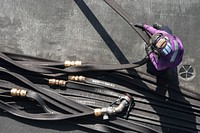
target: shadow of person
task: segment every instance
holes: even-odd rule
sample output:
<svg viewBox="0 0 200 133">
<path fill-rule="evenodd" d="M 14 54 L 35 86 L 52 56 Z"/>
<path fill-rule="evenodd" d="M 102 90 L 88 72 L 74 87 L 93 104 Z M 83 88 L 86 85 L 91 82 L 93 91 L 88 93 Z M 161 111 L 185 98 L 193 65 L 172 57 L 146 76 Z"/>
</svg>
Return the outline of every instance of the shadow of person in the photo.
<svg viewBox="0 0 200 133">
<path fill-rule="evenodd" d="M 181 133 L 187 133 L 189 132 L 196 133 L 198 132 L 196 126 L 196 118 L 194 113 L 192 109 L 192 105 L 190 103 L 183 95 L 179 86 L 179 82 L 177 70 L 177 66 L 176 68 L 159 71 L 155 70 L 155 69 L 153 65 L 150 61 L 146 64 L 147 66 L 147 72 L 155 76 L 156 76 L 156 84 L 157 86 L 155 92 L 156 93 L 166 98 L 160 100 L 165 103 L 163 104 L 170 105 L 172 109 L 173 110 L 168 109 L 164 109 L 159 107 L 153 107 L 157 113 L 162 114 L 167 114 L 165 115 L 159 115 L 160 119 L 161 128 L 163 133 L 176 133 L 181 131 Z M 187 108 L 187 114 L 186 112 L 182 112 L 179 110 L 175 110 L 176 107 L 177 109 L 177 105 L 184 106 L 183 110 L 184 109 Z M 173 123 L 175 127 L 173 128 L 166 128 L 167 123 Z M 171 117 L 173 115 L 176 117 Z M 179 101 L 178 103 L 176 102 Z M 168 115 L 169 114 L 170 118 Z"/>
</svg>

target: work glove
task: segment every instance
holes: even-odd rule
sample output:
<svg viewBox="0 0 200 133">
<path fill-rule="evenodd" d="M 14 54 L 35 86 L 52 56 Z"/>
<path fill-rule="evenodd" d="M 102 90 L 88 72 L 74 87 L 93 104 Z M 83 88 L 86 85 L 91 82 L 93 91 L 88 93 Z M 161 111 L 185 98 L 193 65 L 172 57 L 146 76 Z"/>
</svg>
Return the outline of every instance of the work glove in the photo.
<svg viewBox="0 0 200 133">
<path fill-rule="evenodd" d="M 160 29 L 164 26 L 158 23 L 156 21 L 153 25 L 154 28 L 160 30 L 162 30 Z"/>
<path fill-rule="evenodd" d="M 145 45 L 145 50 L 148 56 L 150 54 L 153 52 L 153 49 L 151 45 L 147 45 L 146 47 Z"/>
<path fill-rule="evenodd" d="M 142 23 L 138 23 L 133 26 L 143 29 L 145 28 L 143 26 L 145 25 Z"/>
</svg>

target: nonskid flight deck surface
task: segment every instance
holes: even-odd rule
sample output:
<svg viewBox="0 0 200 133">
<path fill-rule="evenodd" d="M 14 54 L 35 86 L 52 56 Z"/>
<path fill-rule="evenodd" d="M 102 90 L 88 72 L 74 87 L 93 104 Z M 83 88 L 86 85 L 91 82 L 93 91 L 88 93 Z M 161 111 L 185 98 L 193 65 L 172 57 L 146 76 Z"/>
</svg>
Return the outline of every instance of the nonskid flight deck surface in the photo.
<svg viewBox="0 0 200 133">
<path fill-rule="evenodd" d="M 73 101 L 93 109 L 96 108 L 107 107 L 121 96 L 129 94 L 134 98 L 134 105 L 127 120 L 123 118 L 126 110 L 116 116 L 109 117 L 109 120 L 103 120 L 103 117 L 79 118 L 67 120 L 55 121 L 37 121 L 21 118 L 11 115 L 7 112 L 1 111 L 1 121 L 0 125 L 2 133 L 13 132 L 48 132 L 52 133 L 67 132 L 128 132 L 128 127 L 125 126 L 126 121 L 137 130 L 129 132 L 162 132 L 166 133 L 181 132 L 200 132 L 199 101 L 200 87 L 199 76 L 199 53 L 200 49 L 199 44 L 200 24 L 200 0 L 194 0 L 161 1 L 157 0 L 152 1 L 144 0 L 138 1 L 126 0 L 114 0 L 129 16 L 134 24 L 140 22 L 152 25 L 155 21 L 168 26 L 172 29 L 174 35 L 176 35 L 182 40 L 185 50 L 182 63 L 177 67 L 177 71 L 173 71 L 168 75 L 175 86 L 179 83 L 179 87 L 174 87 L 175 89 L 156 88 L 160 82 L 156 83 L 156 77 L 150 75 L 146 73 L 146 65 L 127 71 L 133 75 L 131 79 L 127 76 L 120 78 L 119 73 L 115 74 L 107 73 L 85 73 L 84 76 L 89 76 L 91 83 L 99 83 L 100 85 L 89 84 L 91 85 L 84 88 L 82 84 L 68 84 L 67 89 L 59 88 L 54 88 L 53 91 L 61 94 Z M 24 61 L 17 60 L 17 56 L 12 56 L 10 53 L 32 56 L 56 61 L 63 61 L 67 60 L 74 61 L 80 60 L 84 63 L 111 64 L 125 64 L 139 61 L 143 59 L 146 55 L 144 48 L 146 43 L 125 20 L 103 0 L 63 0 L 59 1 L 47 0 L 40 1 L 30 0 L 20 0 L 16 1 L 1 2 L 2 7 L 0 10 L 0 30 L 1 52 L 19 63 Z M 19 104 L 24 107 L 19 109 L 37 113 L 38 106 L 33 108 L 34 102 L 28 106 L 25 101 Z M 108 123 L 118 117 L 122 123 Z M 146 128 L 146 130 L 138 131 L 136 124 Z M 109 83 L 119 83 L 121 86 L 113 86 Z M 90 79 L 96 79 L 109 82 L 108 83 L 92 80 Z M 2 85 L 5 80 L 2 77 L 1 81 Z M 56 108 L 50 104 L 49 105 L 52 109 Z M 33 62 L 37 60 L 28 58 Z"/>
</svg>

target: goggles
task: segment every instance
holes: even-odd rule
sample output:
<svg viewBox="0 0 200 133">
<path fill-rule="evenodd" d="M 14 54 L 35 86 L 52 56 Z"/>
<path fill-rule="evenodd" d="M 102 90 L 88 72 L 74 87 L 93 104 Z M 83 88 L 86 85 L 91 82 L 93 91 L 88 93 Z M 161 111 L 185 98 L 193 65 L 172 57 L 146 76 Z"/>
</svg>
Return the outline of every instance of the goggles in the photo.
<svg viewBox="0 0 200 133">
<path fill-rule="evenodd" d="M 162 48 L 157 48 L 158 52 L 162 54 L 162 55 L 166 55 L 165 56 L 169 54 L 172 50 L 171 44 L 168 42 L 166 42 L 166 45 Z"/>
<path fill-rule="evenodd" d="M 158 33 L 154 35 L 153 35 L 151 39 L 151 43 L 152 43 L 154 47 L 155 45 L 156 50 L 161 54 L 165 56 L 169 54 L 172 50 L 171 43 L 170 45 L 169 39 L 168 37 L 164 37 L 162 33 Z"/>
</svg>

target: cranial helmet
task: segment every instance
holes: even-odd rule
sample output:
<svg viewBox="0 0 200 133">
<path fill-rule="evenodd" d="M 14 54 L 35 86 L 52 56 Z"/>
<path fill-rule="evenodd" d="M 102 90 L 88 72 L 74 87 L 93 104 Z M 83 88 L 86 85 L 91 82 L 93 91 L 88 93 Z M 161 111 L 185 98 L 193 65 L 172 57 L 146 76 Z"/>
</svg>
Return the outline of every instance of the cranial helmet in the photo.
<svg viewBox="0 0 200 133">
<path fill-rule="evenodd" d="M 171 45 L 169 41 L 169 39 L 166 35 L 165 38 L 162 33 L 157 33 L 153 35 L 150 40 L 150 43 L 154 46 L 158 53 L 164 55 L 164 56 L 168 55 L 171 51 L 172 50 Z"/>
</svg>

